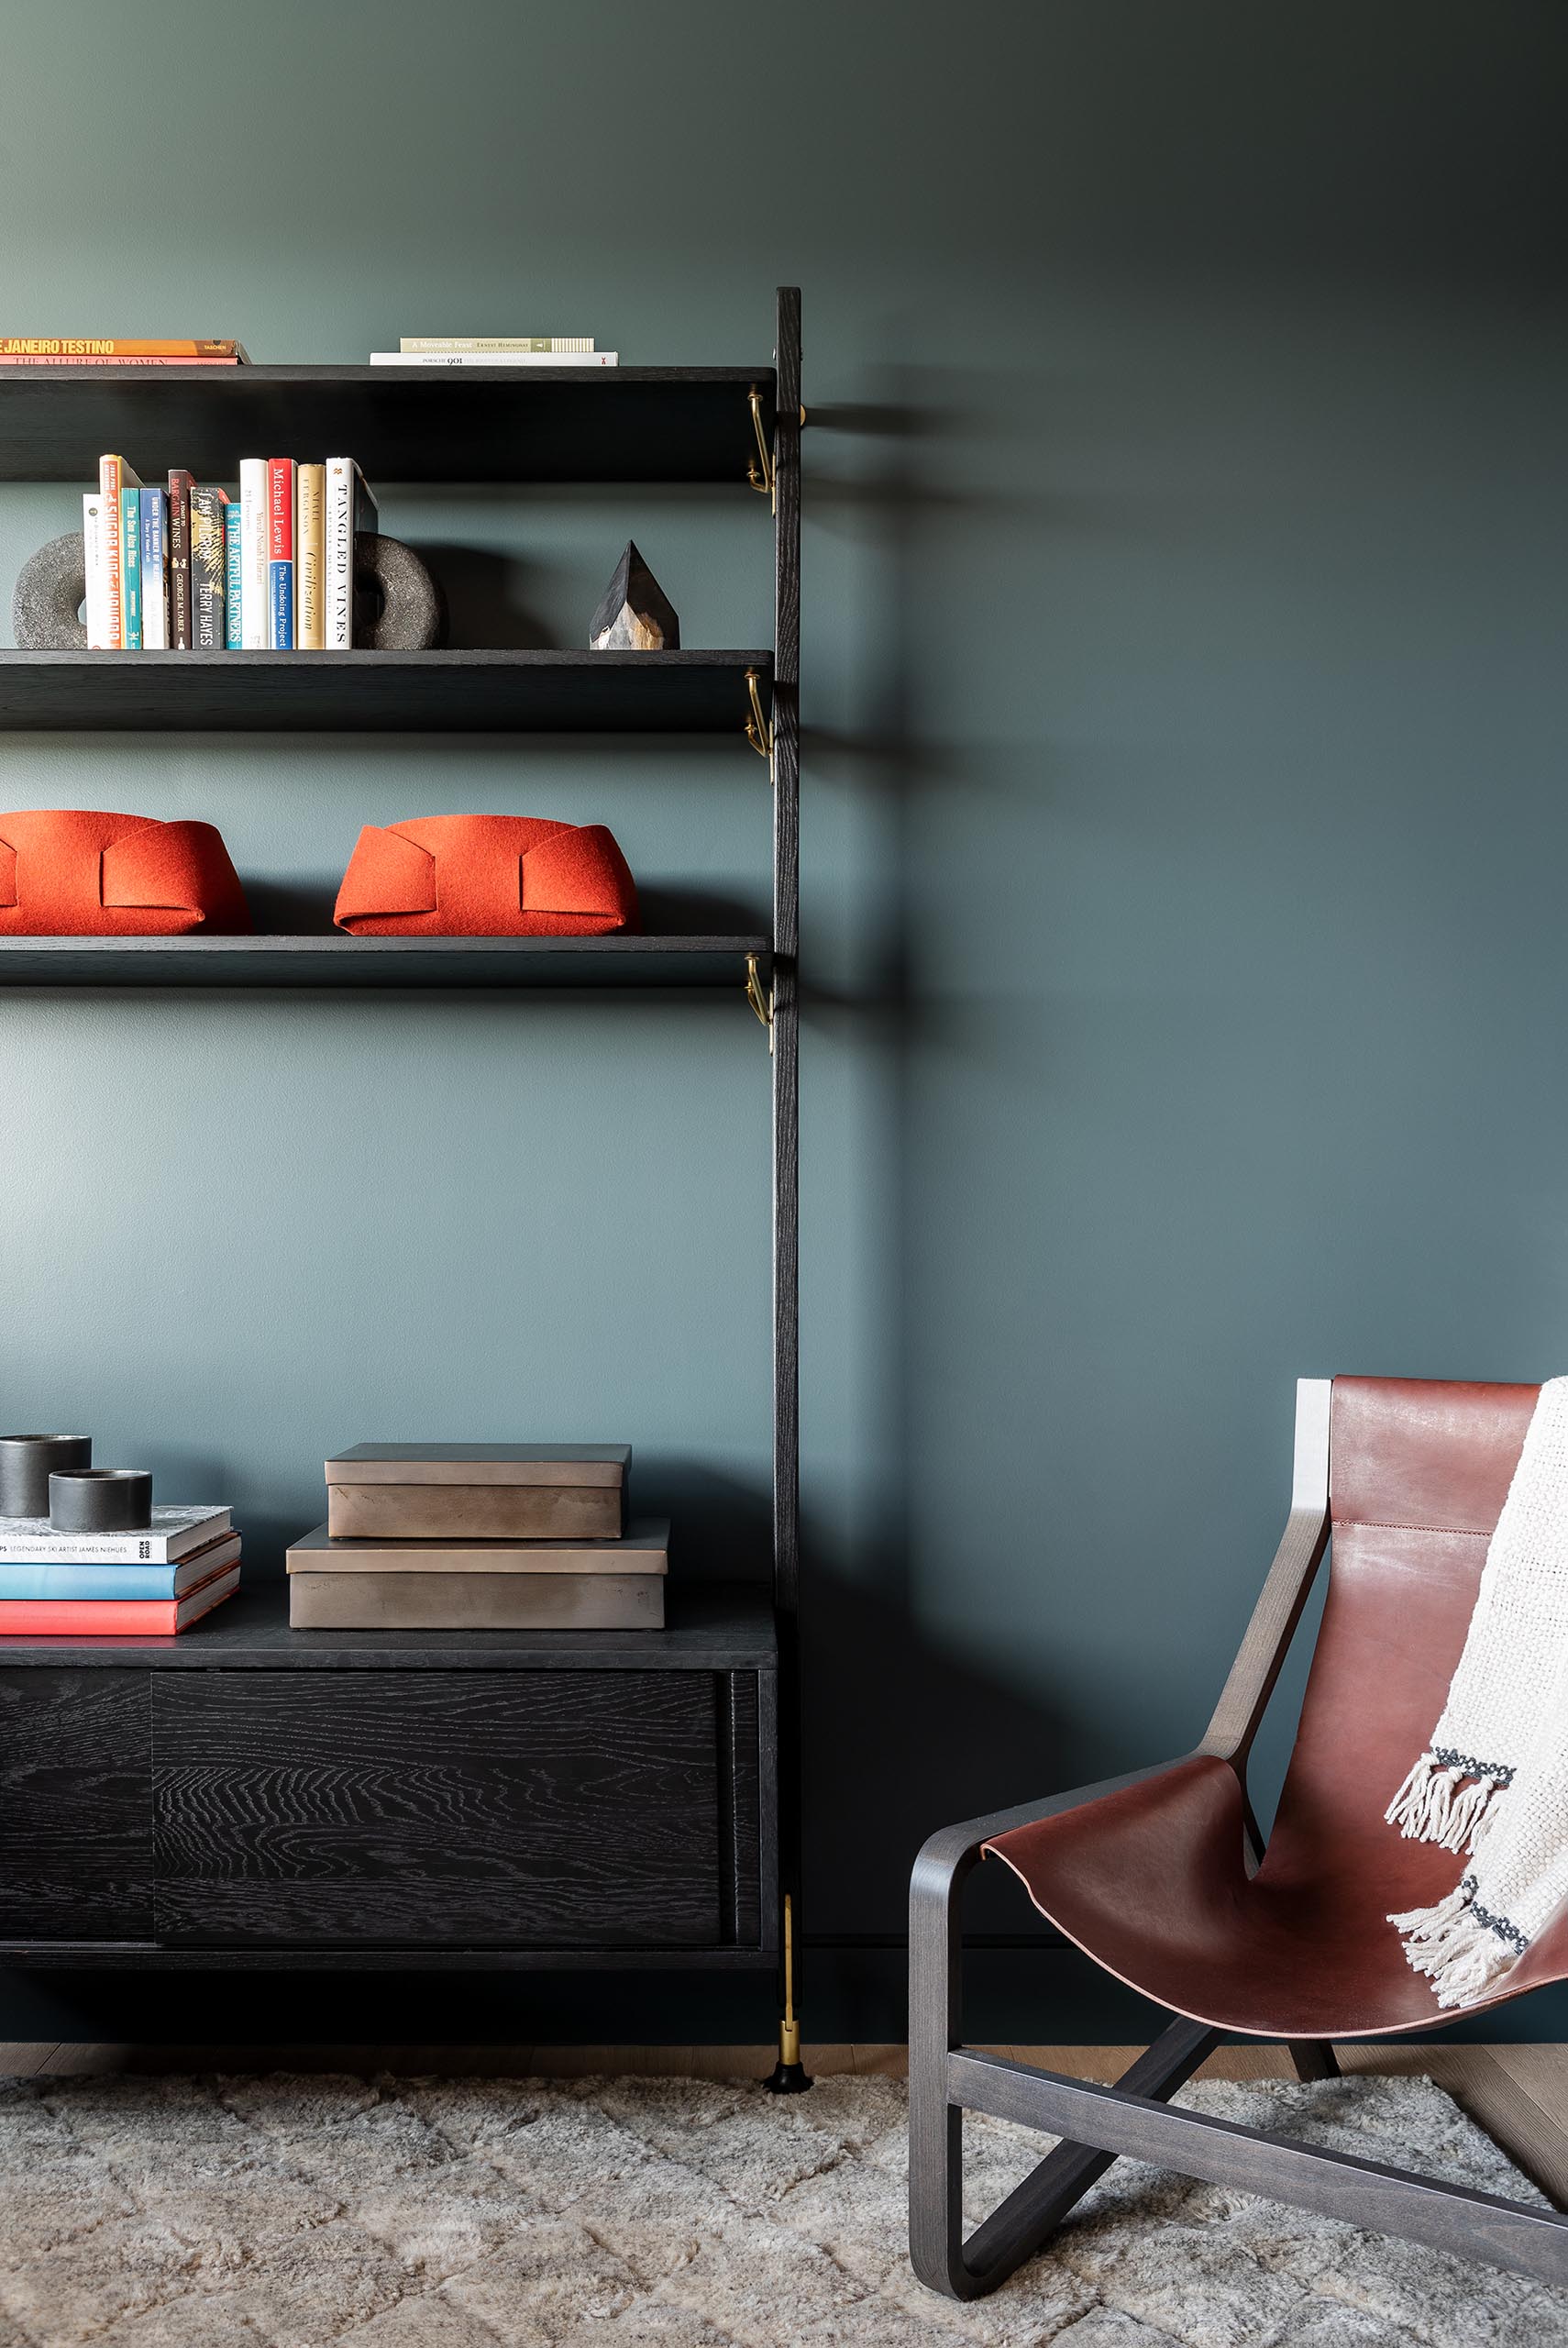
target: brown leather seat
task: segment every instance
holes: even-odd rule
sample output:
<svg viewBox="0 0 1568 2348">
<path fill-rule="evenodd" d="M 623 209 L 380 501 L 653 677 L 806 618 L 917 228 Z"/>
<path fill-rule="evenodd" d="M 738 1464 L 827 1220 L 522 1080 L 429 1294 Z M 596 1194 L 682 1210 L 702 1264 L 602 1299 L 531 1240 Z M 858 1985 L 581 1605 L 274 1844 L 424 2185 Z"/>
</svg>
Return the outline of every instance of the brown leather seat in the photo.
<svg viewBox="0 0 1568 2348">
<path fill-rule="evenodd" d="M 1388 1913 L 1430 1903 L 1454 1886 L 1462 1864 L 1452 1854 L 1402 1838 L 1382 1814 L 1434 1729 L 1464 1639 L 1487 1546 L 1519 1454 L 1538 1388 L 1343 1378 L 1333 1383 L 1330 1421 L 1331 1582 L 1287 1779 L 1262 1866 L 1248 1876 L 1242 1784 L 1230 1759 L 1202 1751 L 1143 1781 L 993 1837 L 984 1847 L 1016 1871 L 1037 1909 L 1106 1969 L 1171 2010 L 1222 2028 L 1275 2039 L 1333 2039 L 1431 2029 L 1454 2019 L 1407 1963 Z M 1568 1916 L 1544 1933 L 1484 2005 L 1568 1976 Z"/>
</svg>

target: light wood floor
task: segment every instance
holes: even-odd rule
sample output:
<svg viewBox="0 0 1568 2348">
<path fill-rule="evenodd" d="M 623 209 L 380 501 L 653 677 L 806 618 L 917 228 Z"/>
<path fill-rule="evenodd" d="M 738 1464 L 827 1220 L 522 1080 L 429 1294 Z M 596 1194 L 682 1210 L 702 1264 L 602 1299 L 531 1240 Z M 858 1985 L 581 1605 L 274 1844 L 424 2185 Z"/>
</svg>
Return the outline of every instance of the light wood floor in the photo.
<svg viewBox="0 0 1568 2348">
<path fill-rule="evenodd" d="M 0 2044 L 0 2074 L 6 2076 L 81 2076 L 113 2072 L 304 2070 L 493 2076 L 664 2075 L 715 2078 L 764 2076 L 773 2067 L 774 2049 L 756 2045 L 585 2046 L 346 2045 L 297 2047 L 225 2045 L 142 2046 L 46 2043 Z M 1560 2207 L 1568 2208 L 1568 2047 L 1543 2045 L 1440 2045 L 1342 2046 L 1336 2050 L 1345 2072 L 1429 2076 L 1454 2097 Z M 999 2046 L 993 2052 L 1079 2077 L 1110 2082 L 1124 2070 L 1139 2050 L 1131 2047 Z M 814 2077 L 838 2073 L 902 2076 L 907 2064 L 902 2044 L 820 2044 L 803 2049 L 806 2066 Z M 1240 2044 L 1218 2050 L 1198 2076 L 1235 2079 L 1293 2077 L 1284 2048 Z"/>
</svg>

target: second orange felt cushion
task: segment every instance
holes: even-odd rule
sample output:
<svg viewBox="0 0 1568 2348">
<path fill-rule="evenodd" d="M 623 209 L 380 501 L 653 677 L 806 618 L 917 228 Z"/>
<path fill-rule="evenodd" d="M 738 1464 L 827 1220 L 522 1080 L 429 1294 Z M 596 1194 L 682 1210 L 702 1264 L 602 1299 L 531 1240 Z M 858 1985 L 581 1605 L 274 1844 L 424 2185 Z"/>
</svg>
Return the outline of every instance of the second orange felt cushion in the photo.
<svg viewBox="0 0 1568 2348">
<path fill-rule="evenodd" d="M 338 894 L 334 916 L 338 927 L 361 935 L 601 935 L 638 926 L 635 882 L 612 834 L 601 825 L 579 827 L 547 820 L 491 815 L 457 815 L 414 819 L 385 828 L 368 826 L 362 831 Z"/>
</svg>

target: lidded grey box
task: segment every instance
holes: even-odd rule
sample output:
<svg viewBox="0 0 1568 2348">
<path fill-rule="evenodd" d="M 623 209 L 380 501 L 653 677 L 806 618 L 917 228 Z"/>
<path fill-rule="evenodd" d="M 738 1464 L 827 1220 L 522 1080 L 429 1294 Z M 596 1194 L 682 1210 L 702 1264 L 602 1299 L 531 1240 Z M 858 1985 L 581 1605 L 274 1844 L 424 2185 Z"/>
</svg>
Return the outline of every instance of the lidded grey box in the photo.
<svg viewBox="0 0 1568 2348">
<path fill-rule="evenodd" d="M 620 1445 L 430 1443 L 358 1445 L 326 1460 L 327 1531 L 332 1538 L 536 1539 L 614 1539 L 624 1533 L 630 1446 Z"/>
</svg>

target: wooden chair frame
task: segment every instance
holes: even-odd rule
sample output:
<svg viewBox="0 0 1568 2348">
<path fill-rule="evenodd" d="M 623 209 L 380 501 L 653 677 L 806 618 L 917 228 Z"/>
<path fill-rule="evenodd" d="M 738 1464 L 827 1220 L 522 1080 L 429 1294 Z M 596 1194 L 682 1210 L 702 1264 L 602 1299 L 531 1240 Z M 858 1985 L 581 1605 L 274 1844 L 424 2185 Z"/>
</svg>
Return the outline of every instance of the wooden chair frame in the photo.
<svg viewBox="0 0 1568 2348">
<path fill-rule="evenodd" d="M 1165 1764 L 944 1829 L 926 1842 L 912 1870 L 910 1930 L 910 2243 L 915 2274 L 936 2292 L 965 2301 L 990 2292 L 1044 2245 L 1090 2186 L 1123 2154 L 1522 2272 L 1557 2285 L 1568 2284 L 1568 2216 L 1167 2106 L 1220 2039 L 1220 2031 L 1179 2016 L 1112 2088 L 985 2054 L 962 2043 L 962 1893 L 988 1839 L 1164 1773 Z M 1292 1505 L 1279 1548 L 1198 1754 L 1225 1759 L 1242 1784 L 1251 1866 L 1262 1847 L 1244 1788 L 1247 1758 L 1329 1542 L 1329 1380 L 1299 1381 Z M 962 2114 L 970 2109 L 1050 2132 L 1062 2140 L 966 2241 L 962 2225 Z M 1298 2077 L 1321 2079 L 1338 2069 L 1331 2046 L 1314 2041 L 1289 2043 Z"/>
</svg>

